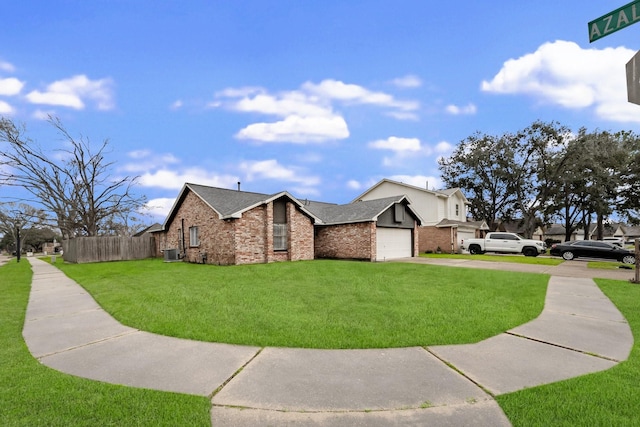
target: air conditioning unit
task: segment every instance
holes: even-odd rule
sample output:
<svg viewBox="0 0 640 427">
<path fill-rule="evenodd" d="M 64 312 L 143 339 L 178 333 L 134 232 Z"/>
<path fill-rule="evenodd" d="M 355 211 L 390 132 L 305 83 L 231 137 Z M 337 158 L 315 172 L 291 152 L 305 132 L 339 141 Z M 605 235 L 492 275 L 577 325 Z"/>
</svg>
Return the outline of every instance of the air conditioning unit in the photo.
<svg viewBox="0 0 640 427">
<path fill-rule="evenodd" d="M 180 261 L 178 250 L 178 249 L 174 248 L 172 249 L 165 249 L 164 252 L 164 262 Z"/>
</svg>

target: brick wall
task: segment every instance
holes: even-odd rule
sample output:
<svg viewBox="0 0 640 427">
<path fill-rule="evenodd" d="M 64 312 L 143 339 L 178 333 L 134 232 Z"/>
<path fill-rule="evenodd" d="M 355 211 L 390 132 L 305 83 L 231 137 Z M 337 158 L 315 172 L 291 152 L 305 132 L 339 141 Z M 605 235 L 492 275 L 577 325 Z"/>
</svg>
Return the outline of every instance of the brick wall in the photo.
<svg viewBox="0 0 640 427">
<path fill-rule="evenodd" d="M 234 232 L 232 223 L 219 219 L 218 215 L 198 197 L 189 191 L 186 195 L 184 201 L 179 207 L 172 221 L 168 226 L 165 233 L 158 233 L 161 237 L 157 239 L 160 250 L 164 249 L 181 248 L 181 242 L 179 242 L 179 229 L 184 225 L 184 239 L 185 259 L 190 262 L 200 262 L 202 253 L 207 255 L 207 263 L 226 265 L 235 263 L 234 246 Z M 198 226 L 200 245 L 196 247 L 190 247 L 189 227 Z"/>
<path fill-rule="evenodd" d="M 448 227 L 442 228 L 438 228 L 434 226 L 424 226 L 419 228 L 418 232 L 419 236 L 419 252 L 422 253 L 429 251 L 436 252 L 438 247 L 445 253 L 456 253 L 458 249 L 457 244 L 457 229 Z M 453 243 L 453 251 L 452 248 L 452 241 Z"/>
<path fill-rule="evenodd" d="M 288 259 L 292 261 L 303 260 L 312 260 L 315 258 L 314 245 L 314 225 L 310 218 L 297 209 L 293 203 L 289 202 L 287 207 L 289 242 Z"/>
<path fill-rule="evenodd" d="M 243 213 L 242 218 L 233 220 L 235 232 L 235 242 L 236 264 L 266 263 L 270 261 L 267 256 L 267 253 L 272 253 L 273 243 L 273 211 L 272 204 L 255 207 L 249 211 Z"/>
<path fill-rule="evenodd" d="M 330 258 L 374 260 L 376 244 L 375 224 L 371 222 L 367 223 L 360 223 L 318 227 L 316 230 L 315 243 L 315 254 L 316 258 Z"/>
<path fill-rule="evenodd" d="M 226 265 L 260 263 L 293 260 L 307 260 L 314 259 L 314 227 L 311 219 L 298 210 L 293 203 L 287 202 L 289 248 L 285 251 L 273 251 L 273 203 L 256 207 L 242 214 L 242 218 L 229 220 L 220 220 L 217 213 L 189 190 L 164 233 L 156 233 L 156 243 L 159 256 L 163 249 L 181 248 L 178 231 L 184 223 L 184 238 L 185 246 L 184 259 L 189 262 L 202 262 L 202 255 L 206 253 L 206 262 L 210 264 Z M 200 244 L 196 247 L 190 247 L 189 227 L 198 226 Z"/>
</svg>

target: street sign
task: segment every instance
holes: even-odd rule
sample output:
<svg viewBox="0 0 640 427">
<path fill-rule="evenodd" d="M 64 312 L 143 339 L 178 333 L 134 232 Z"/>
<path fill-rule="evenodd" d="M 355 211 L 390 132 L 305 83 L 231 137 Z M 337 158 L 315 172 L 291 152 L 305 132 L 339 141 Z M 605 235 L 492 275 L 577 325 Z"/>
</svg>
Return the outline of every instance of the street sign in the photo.
<svg viewBox="0 0 640 427">
<path fill-rule="evenodd" d="M 627 90 L 628 98 L 628 102 L 640 105 L 640 52 L 637 52 L 626 65 Z"/>
<path fill-rule="evenodd" d="M 615 10 L 588 23 L 589 33 L 589 41 L 592 42 L 639 21 L 640 21 L 640 0 L 635 0 Z"/>
</svg>

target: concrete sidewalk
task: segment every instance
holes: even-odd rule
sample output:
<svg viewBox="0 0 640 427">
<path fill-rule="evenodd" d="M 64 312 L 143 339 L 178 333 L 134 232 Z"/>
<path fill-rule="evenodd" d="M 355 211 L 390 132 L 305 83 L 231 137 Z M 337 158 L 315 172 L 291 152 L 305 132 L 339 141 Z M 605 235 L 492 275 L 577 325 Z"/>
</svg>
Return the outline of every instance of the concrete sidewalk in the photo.
<svg viewBox="0 0 640 427">
<path fill-rule="evenodd" d="M 543 313 L 533 321 L 480 343 L 466 345 L 362 350 L 320 350 L 254 347 L 198 342 L 161 336 L 123 326 L 100 308 L 86 291 L 53 266 L 34 258 L 29 258 L 34 274 L 23 334 L 31 353 L 45 365 L 73 375 L 119 384 L 207 396 L 212 399 L 211 419 L 216 426 L 271 425 L 375 426 L 380 425 L 477 425 L 498 426 L 511 424 L 491 396 L 607 369 L 628 357 L 633 341 L 629 326 L 615 307 L 600 291 L 591 279 L 554 276 L 550 281 Z"/>
</svg>

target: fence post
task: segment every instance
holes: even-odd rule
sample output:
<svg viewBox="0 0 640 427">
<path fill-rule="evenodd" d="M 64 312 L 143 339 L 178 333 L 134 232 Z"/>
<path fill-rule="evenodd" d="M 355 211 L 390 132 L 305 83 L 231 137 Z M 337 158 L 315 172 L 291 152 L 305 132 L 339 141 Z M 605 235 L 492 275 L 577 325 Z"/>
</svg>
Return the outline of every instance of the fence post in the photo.
<svg viewBox="0 0 640 427">
<path fill-rule="evenodd" d="M 635 241 L 635 276 L 634 283 L 640 283 L 640 238 L 636 238 Z"/>
</svg>

